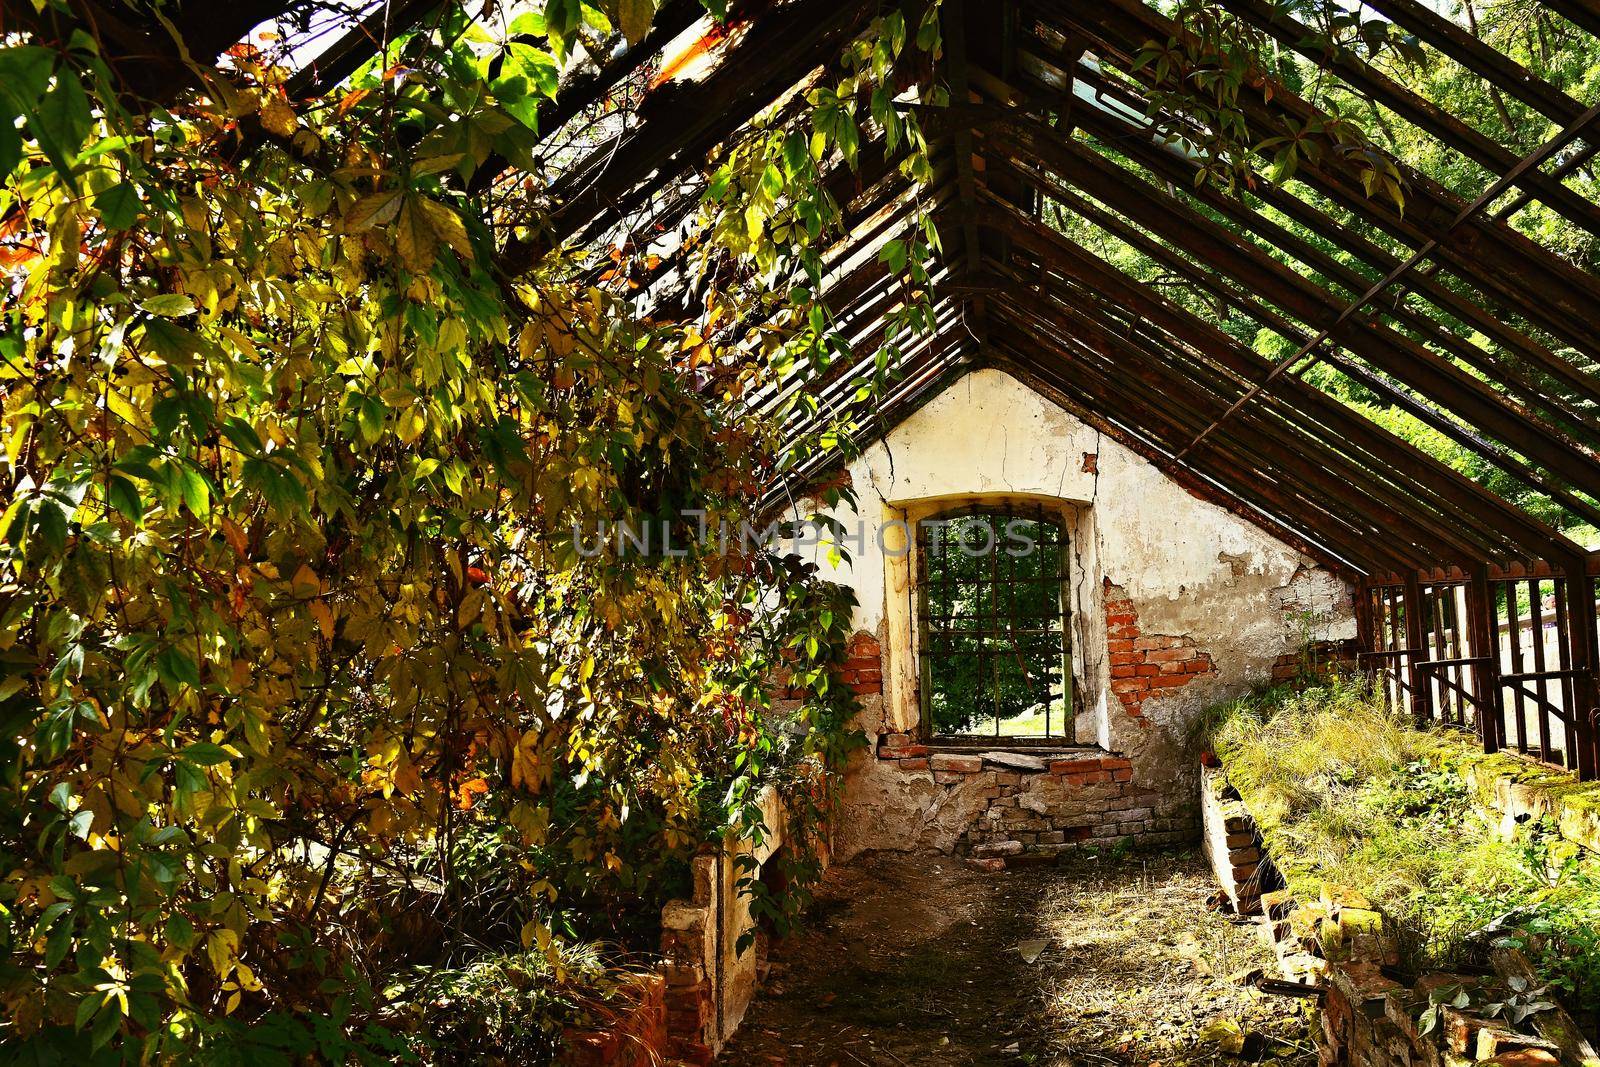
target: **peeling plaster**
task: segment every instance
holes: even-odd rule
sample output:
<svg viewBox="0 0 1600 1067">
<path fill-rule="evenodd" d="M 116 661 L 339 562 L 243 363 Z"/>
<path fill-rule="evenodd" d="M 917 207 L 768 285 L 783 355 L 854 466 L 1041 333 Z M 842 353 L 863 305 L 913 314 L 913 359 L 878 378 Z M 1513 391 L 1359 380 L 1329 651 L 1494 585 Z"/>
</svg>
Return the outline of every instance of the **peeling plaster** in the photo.
<svg viewBox="0 0 1600 1067">
<path fill-rule="evenodd" d="M 904 618 L 908 605 L 887 611 L 889 561 L 872 535 L 882 517 L 929 511 L 931 503 L 994 494 L 1063 504 L 1072 544 L 1073 642 L 1079 694 L 1079 741 L 1125 752 L 1135 760 L 1136 779 L 1166 793 L 1187 789 L 1194 762 L 1185 750 L 1189 722 L 1203 708 L 1268 677 L 1273 661 L 1308 637 L 1327 640 L 1354 636 L 1349 588 L 1313 560 L 1221 507 L 1199 499 L 1147 461 L 1002 371 L 986 367 L 967 374 L 869 447 L 849 466 L 860 513 L 845 504 L 831 513 L 850 531 L 866 518 L 866 544 L 845 546 L 852 560 L 834 568 L 825 544 L 812 555 L 824 575 L 854 587 L 858 601 L 852 626 L 885 638 L 885 678 L 894 659 L 910 650 L 894 646 L 886 622 L 892 613 Z M 1145 632 L 1188 637 L 1211 658 L 1217 670 L 1143 704 L 1149 729 L 1130 719 L 1110 693 L 1102 588 L 1107 579 L 1133 601 Z M 850 784 L 865 805 L 896 824 L 895 836 L 936 847 L 947 835 L 947 804 L 934 796 L 939 787 L 883 778 L 896 772 L 854 768 Z M 893 723 L 909 704 L 891 693 L 875 720 Z"/>
</svg>

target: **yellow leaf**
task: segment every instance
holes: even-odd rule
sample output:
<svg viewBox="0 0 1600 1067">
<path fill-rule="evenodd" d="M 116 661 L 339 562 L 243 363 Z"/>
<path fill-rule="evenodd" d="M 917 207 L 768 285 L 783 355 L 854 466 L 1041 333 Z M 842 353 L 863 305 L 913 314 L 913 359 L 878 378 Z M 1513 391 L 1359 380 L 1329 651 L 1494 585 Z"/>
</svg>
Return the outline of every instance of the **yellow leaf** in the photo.
<svg viewBox="0 0 1600 1067">
<path fill-rule="evenodd" d="M 654 0 L 618 0 L 617 19 L 621 29 L 629 45 L 634 45 L 644 38 L 650 27 L 654 13 Z"/>
<path fill-rule="evenodd" d="M 331 640 L 334 635 L 335 620 L 333 611 L 325 601 L 318 599 L 311 604 L 311 613 L 316 621 L 324 639 Z"/>
<path fill-rule="evenodd" d="M 298 119 L 290 105 L 280 97 L 272 96 L 261 107 L 259 116 L 263 128 L 278 137 L 288 137 L 298 128 Z"/>
<path fill-rule="evenodd" d="M 437 235 L 464 258 L 471 258 L 474 252 L 469 235 L 461 218 L 455 211 L 440 203 L 422 198 L 419 202 L 423 210 Z"/>
<path fill-rule="evenodd" d="M 463 628 L 471 624 L 481 613 L 485 605 L 486 599 L 484 592 L 480 589 L 474 589 L 463 598 L 460 604 L 457 621 L 458 627 Z"/>
<path fill-rule="evenodd" d="M 368 196 L 356 202 L 345 215 L 344 228 L 347 233 L 359 232 L 386 224 L 395 218 L 400 209 L 402 199 L 400 190 L 386 190 Z"/>
<path fill-rule="evenodd" d="M 211 932 L 206 943 L 206 955 L 218 977 L 226 978 L 236 963 L 239 940 L 238 933 L 230 929 L 222 928 Z"/>
<path fill-rule="evenodd" d="M 296 597 L 307 599 L 319 596 L 322 590 L 321 578 L 306 564 L 302 564 L 291 581 L 291 590 Z"/>
<path fill-rule="evenodd" d="M 225 539 L 236 555 L 242 558 L 248 558 L 248 538 L 243 529 L 227 517 L 223 517 L 221 521 L 222 531 Z"/>
<path fill-rule="evenodd" d="M 397 250 L 405 266 L 416 274 L 426 273 L 435 260 L 437 248 L 437 235 L 427 212 L 417 205 L 421 202 L 408 196 L 400 210 L 394 234 Z"/>
</svg>

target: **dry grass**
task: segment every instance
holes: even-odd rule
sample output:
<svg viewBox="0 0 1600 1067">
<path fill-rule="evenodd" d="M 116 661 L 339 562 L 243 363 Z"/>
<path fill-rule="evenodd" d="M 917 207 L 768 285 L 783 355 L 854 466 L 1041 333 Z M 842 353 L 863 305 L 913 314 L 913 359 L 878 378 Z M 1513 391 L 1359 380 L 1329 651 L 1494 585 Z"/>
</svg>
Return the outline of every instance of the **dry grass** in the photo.
<svg viewBox="0 0 1600 1067">
<path fill-rule="evenodd" d="M 1263 995 L 1246 983 L 1256 972 L 1272 973 L 1273 958 L 1256 929 L 1210 910 L 1205 902 L 1216 889 L 1209 871 L 1193 856 L 1157 856 L 1054 887 L 1043 911 L 1045 929 L 1053 943 L 1048 999 L 1053 1063 L 1183 1064 L 1238 1063 L 1241 1058 L 1299 1064 L 1315 1061 L 1302 1003 Z M 1229 1053 L 1205 1033 L 1225 1034 L 1235 1030 L 1246 1042 L 1240 1054 Z"/>
</svg>

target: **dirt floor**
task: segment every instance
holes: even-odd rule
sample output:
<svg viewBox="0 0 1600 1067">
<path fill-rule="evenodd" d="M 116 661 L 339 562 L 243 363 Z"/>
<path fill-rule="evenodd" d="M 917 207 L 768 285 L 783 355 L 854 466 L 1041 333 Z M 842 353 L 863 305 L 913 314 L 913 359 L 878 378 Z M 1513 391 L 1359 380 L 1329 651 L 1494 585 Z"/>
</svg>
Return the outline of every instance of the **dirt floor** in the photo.
<svg viewBox="0 0 1600 1067">
<path fill-rule="evenodd" d="M 1124 857 L 1080 856 L 1054 866 L 982 874 L 949 857 L 882 853 L 830 870 L 805 930 L 772 947 L 769 981 L 719 1064 L 857 1065 L 1158 1064 L 1163 1066 L 1261 1063 L 1303 1067 L 1315 1062 L 1303 1001 L 1263 995 L 1246 983 L 1272 960 L 1258 933 L 1207 906 L 1216 886 L 1199 855 L 1187 853 Z"/>
</svg>

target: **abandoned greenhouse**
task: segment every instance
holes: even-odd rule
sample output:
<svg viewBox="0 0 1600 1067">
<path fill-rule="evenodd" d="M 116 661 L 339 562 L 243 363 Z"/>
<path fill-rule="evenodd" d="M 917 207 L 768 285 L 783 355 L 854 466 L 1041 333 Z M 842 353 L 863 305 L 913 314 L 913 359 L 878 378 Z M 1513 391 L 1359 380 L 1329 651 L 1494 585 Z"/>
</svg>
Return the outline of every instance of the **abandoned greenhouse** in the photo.
<svg viewBox="0 0 1600 1067">
<path fill-rule="evenodd" d="M 1036 1064 L 1600 1067 L 1600 4 L 1595 0 L 323 0 L 7 0 L 0 8 L 0 378 L 7 494 L 0 532 L 0 1063 Z"/>
</svg>

